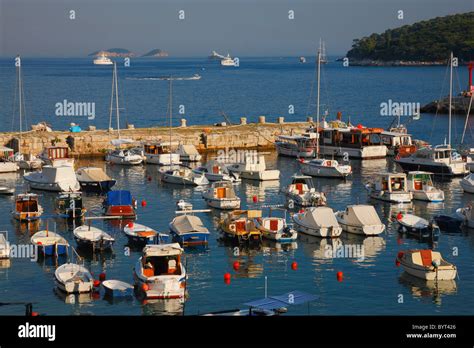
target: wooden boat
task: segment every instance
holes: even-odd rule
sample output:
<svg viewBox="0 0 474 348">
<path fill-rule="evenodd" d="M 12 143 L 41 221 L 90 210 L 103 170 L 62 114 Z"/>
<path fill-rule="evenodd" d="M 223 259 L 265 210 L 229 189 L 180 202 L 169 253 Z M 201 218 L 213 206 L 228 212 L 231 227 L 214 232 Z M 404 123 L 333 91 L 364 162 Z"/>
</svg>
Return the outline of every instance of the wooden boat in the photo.
<svg viewBox="0 0 474 348">
<path fill-rule="evenodd" d="M 160 168 L 163 169 L 159 171 L 160 176 L 162 181 L 170 184 L 187 185 L 198 186 L 210 184 L 206 177 L 202 174 L 194 173 L 190 168 L 184 167 L 180 167 L 178 168 L 170 169 L 164 168 Z"/>
<path fill-rule="evenodd" d="M 24 194 L 18 194 L 15 199 L 15 208 L 12 213 L 14 218 L 19 221 L 31 221 L 38 220 L 43 213 L 43 209 L 39 203 L 39 198 L 37 194 L 31 193 L 26 193 Z"/>
<path fill-rule="evenodd" d="M 265 158 L 263 154 L 247 153 L 243 162 L 232 164 L 227 166 L 228 172 L 239 174 L 241 178 L 253 180 L 263 181 L 272 180 L 279 180 L 280 174 L 280 170 L 268 170 L 266 167 Z"/>
<path fill-rule="evenodd" d="M 130 218 L 135 218 L 136 216 L 135 208 L 136 202 L 132 198 L 130 191 L 124 190 L 119 190 L 115 191 L 109 191 L 104 202 L 105 214 L 107 216 L 118 216 Z"/>
<path fill-rule="evenodd" d="M 9 242 L 7 238 L 7 232 L 0 232 L 0 260 L 2 260 L 9 259 L 11 250 Z"/>
<path fill-rule="evenodd" d="M 214 182 L 213 184 L 202 193 L 202 197 L 210 207 L 221 209 L 240 209 L 241 200 L 236 194 L 234 190 L 233 186 L 231 182 L 224 181 Z"/>
<path fill-rule="evenodd" d="M 399 213 L 396 219 L 400 227 L 400 231 L 419 238 L 422 239 L 431 238 L 429 239 L 435 240 L 440 236 L 440 230 L 434 221 L 428 221 L 418 216 L 411 214 L 405 214 Z"/>
<path fill-rule="evenodd" d="M 56 199 L 56 210 L 59 215 L 71 219 L 81 218 L 85 216 L 86 210 L 83 206 L 82 195 L 80 192 L 61 192 Z"/>
<path fill-rule="evenodd" d="M 365 186 L 371 198 L 377 199 L 389 202 L 400 203 L 407 203 L 411 202 L 413 198 L 413 194 L 408 190 L 407 182 L 407 178 L 406 174 L 400 173 L 387 173 L 379 176 L 373 181 L 369 183 Z"/>
<path fill-rule="evenodd" d="M 194 145 L 186 145 L 180 144 L 178 148 L 177 152 L 182 160 L 184 161 L 191 162 L 196 162 L 200 161 L 202 157 L 199 153 Z"/>
<path fill-rule="evenodd" d="M 220 222 L 219 226 L 224 235 L 241 243 L 253 242 L 260 243 L 262 239 L 262 233 L 255 225 L 254 219 L 262 216 L 261 210 L 238 210 L 227 213 L 225 216 Z"/>
<path fill-rule="evenodd" d="M 43 230 L 35 233 L 30 239 L 32 244 L 38 247 L 38 251 L 44 256 L 54 256 L 63 255 L 67 254 L 67 249 L 69 245 L 68 241 L 63 237 L 56 233 L 47 230 Z"/>
<path fill-rule="evenodd" d="M 180 215 L 175 217 L 169 225 L 170 231 L 173 239 L 179 243 L 184 246 L 195 245 L 207 244 L 209 239 L 210 232 L 203 224 L 200 218 L 197 217 L 197 216 L 185 214 L 186 215 Z"/>
<path fill-rule="evenodd" d="M 171 147 L 172 143 L 163 143 L 150 143 L 144 144 L 143 150 L 145 156 L 145 160 L 147 164 L 170 165 L 177 165 L 181 164 L 180 158 L 180 154 L 172 152 Z"/>
<path fill-rule="evenodd" d="M 345 178 L 352 173 L 352 167 L 349 165 L 344 165 L 335 160 L 321 159 L 317 159 L 307 160 L 301 159 L 299 161 L 302 174 L 318 177 L 341 178 Z"/>
<path fill-rule="evenodd" d="M 107 233 L 100 229 L 89 225 L 83 225 L 74 229 L 73 233 L 76 241 L 79 247 L 92 248 L 93 251 L 100 250 L 100 251 L 112 248 L 112 246 L 115 241 L 115 239 Z"/>
<path fill-rule="evenodd" d="M 67 263 L 58 267 L 55 272 L 55 279 L 57 287 L 62 291 L 68 293 L 84 293 L 91 292 L 93 288 L 93 278 L 91 273 L 83 266 L 78 264 L 72 263 Z"/>
<path fill-rule="evenodd" d="M 137 223 L 129 222 L 123 229 L 126 236 L 131 243 L 142 244 L 160 244 L 167 241 L 169 236 L 166 234 L 159 233 L 155 230 L 150 227 Z"/>
<path fill-rule="evenodd" d="M 444 201 L 444 192 L 433 185 L 432 176 L 433 173 L 421 171 L 410 171 L 407 176 L 408 184 L 409 191 L 413 193 L 413 199 L 418 200 L 434 202 L 440 202 Z"/>
<path fill-rule="evenodd" d="M 118 280 L 106 280 L 101 283 L 101 284 L 105 291 L 105 295 L 107 296 L 116 297 L 128 297 L 133 296 L 133 292 L 134 288 L 132 285 L 122 281 Z"/>
<path fill-rule="evenodd" d="M 39 190 L 62 192 L 69 191 L 73 192 L 81 190 L 75 174 L 73 167 L 68 165 L 57 166 L 45 165 L 41 171 L 28 173 L 24 175 L 24 178 L 28 183 L 31 188 Z"/>
<path fill-rule="evenodd" d="M 456 266 L 443 259 L 440 253 L 429 249 L 423 250 L 411 250 L 399 252 L 397 256 L 397 260 L 407 273 L 419 278 L 430 281 L 434 280 L 436 281 L 451 280 L 455 279 L 457 272 Z"/>
<path fill-rule="evenodd" d="M 298 234 L 292 227 L 288 225 L 286 218 L 286 210 L 282 209 L 270 208 L 269 215 L 268 217 L 260 217 L 255 219 L 255 225 L 257 229 L 261 232 L 264 238 L 275 241 L 279 243 L 290 243 L 294 242 L 298 238 Z M 278 210 L 279 211 L 283 211 L 284 213 L 283 217 L 274 216 L 274 212 Z"/>
<path fill-rule="evenodd" d="M 282 188 L 281 192 L 285 194 L 289 206 L 291 207 L 296 204 L 296 205 L 305 207 L 310 206 L 318 206 L 326 204 L 326 197 L 324 193 L 316 191 L 313 185 L 312 178 L 309 176 L 294 174 L 291 179 L 292 179 L 291 183 L 287 187 Z"/>
<path fill-rule="evenodd" d="M 474 195 L 474 173 L 470 173 L 460 181 L 460 184 L 465 193 L 473 193 Z"/>
<path fill-rule="evenodd" d="M 144 247 L 142 255 L 137 262 L 134 268 L 134 278 L 136 286 L 144 293 L 147 299 L 161 299 L 184 298 L 185 294 L 187 276 L 185 268 L 181 260 L 182 255 L 184 251 L 177 242 L 172 244 L 148 245 Z"/>
<path fill-rule="evenodd" d="M 116 181 L 108 176 L 101 168 L 95 167 L 81 167 L 76 171 L 76 175 L 80 185 L 82 192 L 88 192 L 99 193 L 99 194 L 108 192 L 115 185 Z"/>
<path fill-rule="evenodd" d="M 338 222 L 332 209 L 328 207 L 321 206 L 319 207 L 311 207 L 307 208 L 302 212 L 293 215 L 293 220 L 295 224 L 295 229 L 299 232 L 314 236 L 326 238 L 327 237 L 334 238 L 340 236 L 342 229 Z"/>
<path fill-rule="evenodd" d="M 335 216 L 343 231 L 349 233 L 370 236 L 381 234 L 385 230 L 385 226 L 381 221 L 375 209 L 372 205 L 349 205 L 345 210 L 336 212 Z"/>
</svg>

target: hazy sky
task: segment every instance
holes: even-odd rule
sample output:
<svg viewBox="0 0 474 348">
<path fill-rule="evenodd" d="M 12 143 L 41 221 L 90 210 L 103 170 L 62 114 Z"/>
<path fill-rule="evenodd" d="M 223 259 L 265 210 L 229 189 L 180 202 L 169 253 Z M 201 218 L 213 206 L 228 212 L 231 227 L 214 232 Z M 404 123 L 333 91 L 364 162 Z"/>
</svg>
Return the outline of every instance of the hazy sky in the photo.
<svg viewBox="0 0 474 348">
<path fill-rule="evenodd" d="M 320 37 L 326 41 L 327 55 L 343 55 L 350 48 L 353 39 L 418 21 L 444 15 L 474 11 L 474 1 L 470 0 L 272 0 L 158 0 L 154 1 L 140 0 L 0 0 L 0 56 L 13 56 L 19 53 L 24 56 L 83 57 L 95 50 L 117 47 L 130 49 L 140 55 L 155 47 L 169 51 L 171 56 L 206 56 L 213 50 L 235 56 L 292 56 L 314 54 Z M 404 20 L 397 19 L 397 10 L 404 10 Z M 75 11 L 76 19 L 69 19 L 70 9 Z M 185 20 L 178 19 L 180 9 L 184 11 Z M 294 19 L 288 19 L 290 9 L 294 12 Z"/>
</svg>

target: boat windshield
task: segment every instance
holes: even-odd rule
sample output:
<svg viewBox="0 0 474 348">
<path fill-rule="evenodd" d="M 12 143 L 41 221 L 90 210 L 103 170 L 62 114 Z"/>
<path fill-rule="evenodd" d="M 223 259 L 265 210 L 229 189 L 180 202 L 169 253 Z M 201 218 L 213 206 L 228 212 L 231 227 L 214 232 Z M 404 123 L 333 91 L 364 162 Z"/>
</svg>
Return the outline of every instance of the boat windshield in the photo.
<svg viewBox="0 0 474 348">
<path fill-rule="evenodd" d="M 181 275 L 180 255 L 174 255 L 172 256 L 155 256 L 143 257 L 142 261 L 143 265 L 143 271 L 144 275 L 148 277 L 164 275 Z"/>
</svg>

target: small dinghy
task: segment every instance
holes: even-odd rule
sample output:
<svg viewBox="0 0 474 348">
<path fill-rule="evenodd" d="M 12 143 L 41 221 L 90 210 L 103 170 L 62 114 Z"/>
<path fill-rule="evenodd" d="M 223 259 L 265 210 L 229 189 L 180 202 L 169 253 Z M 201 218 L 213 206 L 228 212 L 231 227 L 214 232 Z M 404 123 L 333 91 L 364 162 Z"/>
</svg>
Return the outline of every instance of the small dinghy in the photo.
<svg viewBox="0 0 474 348">
<path fill-rule="evenodd" d="M 342 229 L 338 222 L 332 209 L 331 208 L 322 206 L 323 207 L 313 207 L 307 208 L 302 212 L 293 215 L 293 221 L 294 221 L 296 230 L 302 233 L 314 236 L 326 238 L 327 237 L 332 238 L 339 237 L 342 232 Z"/>
<path fill-rule="evenodd" d="M 229 172 L 225 164 L 220 162 L 216 160 L 211 160 L 204 166 L 200 166 L 192 170 L 195 172 L 204 174 L 209 181 L 228 181 L 234 183 L 241 181 L 239 174 L 236 172 Z"/>
<path fill-rule="evenodd" d="M 87 210 L 83 207 L 82 192 L 61 192 L 56 199 L 56 211 L 59 216 L 64 217 L 68 219 L 78 219 L 82 218 L 85 214 Z"/>
<path fill-rule="evenodd" d="M 444 260 L 439 252 L 436 252 L 429 249 L 424 250 L 411 250 L 399 252 L 397 256 L 397 260 L 404 269 L 406 273 L 425 280 L 431 281 L 436 280 L 440 281 L 445 280 L 451 280 L 455 279 L 457 272 L 456 266 Z"/>
<path fill-rule="evenodd" d="M 93 278 L 90 272 L 83 266 L 78 264 L 72 263 L 67 263 L 58 267 L 55 272 L 55 278 L 57 287 L 62 291 L 69 293 L 84 293 L 91 292 L 93 288 Z"/>
<path fill-rule="evenodd" d="M 134 288 L 132 285 L 122 281 L 118 280 L 106 280 L 102 282 L 102 285 L 105 291 L 105 295 L 107 296 L 116 297 L 128 297 L 133 296 L 133 292 Z"/>
<path fill-rule="evenodd" d="M 178 242 L 183 246 L 207 244 L 209 238 L 210 232 L 204 225 L 200 218 L 196 216 L 192 215 L 181 215 L 175 217 L 169 225 L 170 231 L 173 236 L 174 240 Z"/>
<path fill-rule="evenodd" d="M 474 194 L 474 173 L 471 173 L 465 177 L 461 180 L 460 184 L 465 193 L 470 193 Z"/>
<path fill-rule="evenodd" d="M 168 235 L 159 233 L 155 230 L 150 227 L 137 223 L 129 222 L 124 228 L 124 232 L 128 239 L 130 243 L 143 244 L 161 244 L 162 241 L 167 241 L 169 236 Z"/>
<path fill-rule="evenodd" d="M 0 195 L 13 195 L 15 191 L 15 187 L 13 186 L 8 185 L 6 181 L 5 180 L 1 180 L 3 181 L 0 181 Z"/>
<path fill-rule="evenodd" d="M 421 239 L 429 238 L 433 240 L 437 240 L 440 234 L 440 230 L 434 221 L 429 221 L 418 216 L 411 214 L 405 214 L 399 213 L 396 218 L 396 219 L 400 226 L 400 231 L 407 234 L 412 235 Z"/>
<path fill-rule="evenodd" d="M 377 235 L 381 233 L 385 230 L 385 225 L 381 221 L 375 209 L 372 205 L 351 205 L 347 207 L 345 211 L 338 211 L 335 215 L 344 232 L 362 235 Z"/>
<path fill-rule="evenodd" d="M 439 227 L 442 231 L 451 232 L 461 232 L 461 228 L 462 226 L 463 220 L 456 216 L 442 215 L 438 215 L 434 217 L 434 220 Z"/>
<path fill-rule="evenodd" d="M 303 206 L 303 207 L 312 206 L 320 206 L 326 204 L 326 197 L 324 193 L 316 191 L 313 185 L 312 179 L 310 176 L 294 174 L 291 179 L 292 179 L 291 183 L 282 189 L 281 192 L 287 197 L 287 201 L 289 208 L 293 208 L 294 205 Z"/>
<path fill-rule="evenodd" d="M 55 256 L 67 254 L 67 249 L 69 245 L 68 241 L 63 237 L 56 233 L 47 230 L 43 230 L 35 233 L 31 238 L 31 243 L 37 246 L 39 253 L 41 253 L 45 256 Z"/>
<path fill-rule="evenodd" d="M 88 225 L 83 225 L 74 229 L 73 233 L 76 241 L 79 247 L 92 248 L 93 251 L 110 249 L 115 241 L 115 239 L 111 236 L 102 230 L 98 228 Z"/>
</svg>

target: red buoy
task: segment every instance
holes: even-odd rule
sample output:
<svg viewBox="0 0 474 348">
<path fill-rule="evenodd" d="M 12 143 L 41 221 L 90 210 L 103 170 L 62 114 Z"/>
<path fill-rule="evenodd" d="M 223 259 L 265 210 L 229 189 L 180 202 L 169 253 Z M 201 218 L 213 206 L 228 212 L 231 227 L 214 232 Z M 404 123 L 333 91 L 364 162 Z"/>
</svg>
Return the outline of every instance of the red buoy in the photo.
<svg viewBox="0 0 474 348">
<path fill-rule="evenodd" d="M 255 196 L 253 196 L 253 202 L 256 203 L 258 202 L 258 198 L 255 194 Z"/>
<path fill-rule="evenodd" d="M 231 280 L 229 279 L 224 279 L 224 283 L 227 285 L 229 285 L 231 282 Z"/>
<path fill-rule="evenodd" d="M 98 291 L 93 291 L 92 294 L 92 298 L 95 299 L 95 300 L 100 299 L 100 292 Z"/>
<path fill-rule="evenodd" d="M 400 265 L 400 261 L 399 263 L 398 259 L 396 259 L 395 263 L 398 268 Z"/>
<path fill-rule="evenodd" d="M 145 283 L 143 285 L 142 283 L 141 289 L 145 292 L 149 290 L 149 286 Z"/>
<path fill-rule="evenodd" d="M 134 223 L 132 222 L 130 222 L 127 224 L 128 228 L 132 229 L 134 227 Z"/>
<path fill-rule="evenodd" d="M 296 261 L 292 262 L 291 266 L 292 270 L 296 271 L 298 267 L 298 265 Z"/>
<path fill-rule="evenodd" d="M 39 316 L 39 312 L 33 312 L 35 311 L 31 312 L 31 316 Z"/>
<path fill-rule="evenodd" d="M 342 282 L 343 278 L 343 272 L 339 271 L 338 273 L 337 271 L 337 280 L 340 282 Z"/>
<path fill-rule="evenodd" d="M 102 282 L 106 280 L 106 274 L 103 272 L 99 274 L 99 280 Z"/>
<path fill-rule="evenodd" d="M 230 283 L 231 278 L 231 274 L 227 272 L 227 273 L 224 274 L 224 280 L 226 284 Z"/>
<path fill-rule="evenodd" d="M 304 209 L 300 209 L 299 212 L 300 214 L 304 213 Z"/>
<path fill-rule="evenodd" d="M 401 212 L 399 212 L 396 217 L 398 219 L 396 220 L 400 220 L 404 217 L 403 216 Z"/>
<path fill-rule="evenodd" d="M 147 203 L 146 200 L 142 200 L 141 202 L 141 206 L 143 207 L 146 207 Z"/>
<path fill-rule="evenodd" d="M 240 267 L 240 263 L 237 261 L 236 260 L 233 264 L 233 269 L 237 271 L 237 269 L 238 271 Z"/>
<path fill-rule="evenodd" d="M 99 287 L 101 283 L 101 281 L 99 280 L 94 280 L 93 283 L 94 288 L 95 287 Z"/>
</svg>

